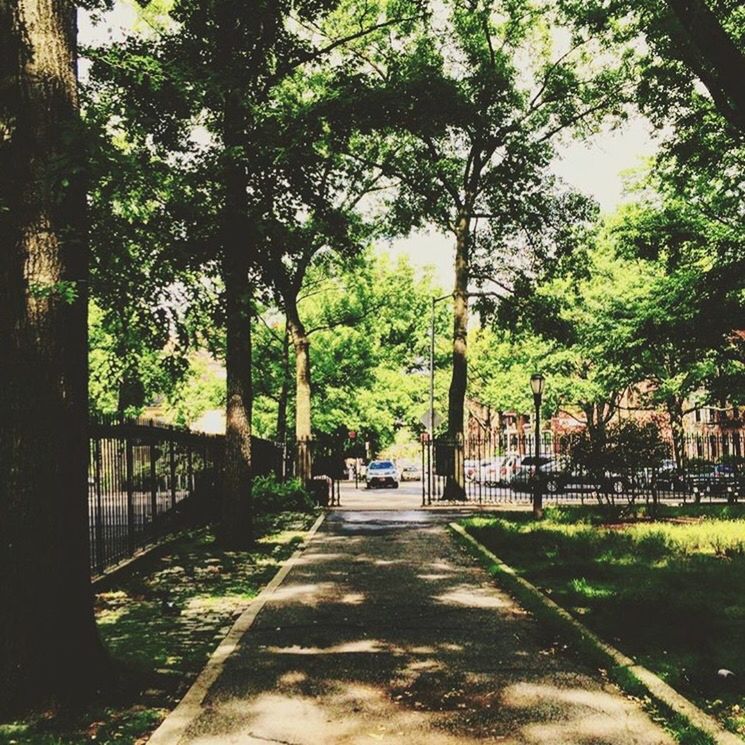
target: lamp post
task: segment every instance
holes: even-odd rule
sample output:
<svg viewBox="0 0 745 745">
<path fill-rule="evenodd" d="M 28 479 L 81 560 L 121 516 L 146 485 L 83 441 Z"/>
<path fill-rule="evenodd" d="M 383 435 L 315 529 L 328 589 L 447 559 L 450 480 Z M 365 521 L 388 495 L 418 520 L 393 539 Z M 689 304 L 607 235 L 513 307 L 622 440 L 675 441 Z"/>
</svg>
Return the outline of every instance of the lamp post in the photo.
<svg viewBox="0 0 745 745">
<path fill-rule="evenodd" d="M 530 382 L 533 395 L 535 415 L 535 469 L 534 482 L 533 505 L 533 514 L 535 519 L 541 519 L 543 516 L 542 493 L 540 481 L 540 413 L 541 403 L 545 380 L 538 372 L 531 376 Z"/>
</svg>

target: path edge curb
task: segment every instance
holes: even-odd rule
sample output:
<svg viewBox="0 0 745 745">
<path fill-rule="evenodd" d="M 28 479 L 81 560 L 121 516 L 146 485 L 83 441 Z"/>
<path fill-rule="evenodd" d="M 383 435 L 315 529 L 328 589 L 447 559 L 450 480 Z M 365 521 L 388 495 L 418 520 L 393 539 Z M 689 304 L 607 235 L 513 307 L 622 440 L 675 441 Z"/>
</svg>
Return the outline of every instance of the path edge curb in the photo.
<svg viewBox="0 0 745 745">
<path fill-rule="evenodd" d="M 282 583 L 316 534 L 327 515 L 323 513 L 318 516 L 301 545 L 279 568 L 274 576 L 238 618 L 220 643 L 208 659 L 204 667 L 178 704 L 166 717 L 149 738 L 148 745 L 176 745 L 194 720 L 201 714 L 203 702 L 224 668 L 225 663 L 238 646 L 242 638 L 250 629 L 262 609 L 273 593 Z"/>
<path fill-rule="evenodd" d="M 515 586 L 530 596 L 532 600 L 540 605 L 564 626 L 568 626 L 598 655 L 630 675 L 654 701 L 663 706 L 711 739 L 717 745 L 743 745 L 743 740 L 723 728 L 716 720 L 678 692 L 654 673 L 603 640 L 568 612 L 513 569 L 471 535 L 458 523 L 450 522 L 448 527 L 482 558 L 487 560 Z"/>
</svg>

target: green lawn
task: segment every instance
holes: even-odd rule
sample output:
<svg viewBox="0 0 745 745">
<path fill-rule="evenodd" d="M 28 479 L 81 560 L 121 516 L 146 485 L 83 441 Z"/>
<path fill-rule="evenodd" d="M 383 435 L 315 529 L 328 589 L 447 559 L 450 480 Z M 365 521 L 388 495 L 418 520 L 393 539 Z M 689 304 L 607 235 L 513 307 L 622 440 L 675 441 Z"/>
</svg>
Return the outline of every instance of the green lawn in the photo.
<svg viewBox="0 0 745 745">
<path fill-rule="evenodd" d="M 69 745 L 92 742 L 125 744 L 143 742 L 181 697 L 238 615 L 243 611 L 305 535 L 316 515 L 294 513 L 281 515 L 253 552 L 228 552 L 220 550 L 208 529 L 196 531 L 150 554 L 111 580 L 96 596 L 96 610 L 100 633 L 119 671 L 108 690 L 86 709 L 75 712 L 44 711 L 22 722 L 0 723 L 0 744 Z"/>
<path fill-rule="evenodd" d="M 630 519 L 591 508 L 550 508 L 544 521 L 534 524 L 527 513 L 504 513 L 494 518 L 474 518 L 464 523 L 471 534 L 600 635 L 660 675 L 666 681 L 718 718 L 729 729 L 745 737 L 745 512 L 739 507 L 662 509 L 656 521 L 637 514 Z M 736 677 L 725 682 L 716 674 L 721 667 L 733 671 Z"/>
</svg>

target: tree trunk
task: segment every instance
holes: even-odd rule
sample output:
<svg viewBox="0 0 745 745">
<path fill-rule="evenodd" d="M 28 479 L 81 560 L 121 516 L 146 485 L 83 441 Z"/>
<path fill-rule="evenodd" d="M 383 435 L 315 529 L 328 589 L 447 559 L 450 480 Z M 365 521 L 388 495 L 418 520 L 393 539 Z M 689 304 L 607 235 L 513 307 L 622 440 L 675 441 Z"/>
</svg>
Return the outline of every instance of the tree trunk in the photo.
<svg viewBox="0 0 745 745">
<path fill-rule="evenodd" d="M 684 436 L 683 413 L 683 399 L 673 398 L 666 401 L 666 407 L 670 421 L 673 446 L 673 453 L 677 469 L 682 469 L 684 464 Z"/>
<path fill-rule="evenodd" d="M 718 110 L 732 126 L 745 134 L 745 55 L 730 36 L 704 0 L 667 0 L 667 4 L 675 16 L 692 51 L 692 59 L 685 56 L 685 60 L 709 91 Z"/>
<path fill-rule="evenodd" d="M 310 343 L 304 325 L 300 319 L 296 304 L 291 301 L 286 303 L 287 321 L 295 352 L 296 362 L 296 417 L 295 434 L 298 448 L 297 467 L 297 475 L 304 483 L 312 478 L 312 456 L 310 443 L 312 436 L 311 401 L 311 373 L 309 349 Z"/>
<path fill-rule="evenodd" d="M 245 166 L 241 156 L 245 124 L 239 92 L 231 90 L 226 96 L 223 127 L 225 195 L 223 209 L 222 243 L 223 255 L 222 266 L 226 308 L 226 383 L 227 387 L 225 457 L 222 501 L 223 505 L 219 535 L 222 545 L 227 548 L 238 549 L 250 547 L 253 539 L 253 515 L 251 493 L 252 454 L 251 449 L 251 411 L 252 401 L 251 378 L 251 316 L 252 286 L 249 275 L 251 259 L 247 242 L 247 180 Z"/>
<path fill-rule="evenodd" d="M 464 211 L 458 218 L 456 229 L 455 275 L 453 310 L 454 317 L 453 334 L 453 365 L 448 404 L 448 436 L 453 444 L 453 474 L 447 478 L 443 499 L 458 500 L 465 499 L 465 480 L 463 443 L 464 433 L 465 399 L 467 384 L 467 344 L 469 261 L 470 224 L 468 213 Z"/>
<path fill-rule="evenodd" d="M 282 379 L 278 403 L 276 432 L 278 442 L 283 443 L 287 440 L 287 409 L 289 394 L 289 328 L 286 323 L 283 339 L 282 358 Z"/>
<path fill-rule="evenodd" d="M 93 612 L 88 553 L 87 306 L 87 242 L 85 220 L 84 145 L 78 112 L 74 4 L 61 0 L 0 0 L 0 159 L 0 341 L 3 358 L 3 383 L 0 387 L 0 657 L 0 709 L 5 714 L 52 700 L 65 701 L 94 689 L 106 658 L 98 639 Z"/>
</svg>

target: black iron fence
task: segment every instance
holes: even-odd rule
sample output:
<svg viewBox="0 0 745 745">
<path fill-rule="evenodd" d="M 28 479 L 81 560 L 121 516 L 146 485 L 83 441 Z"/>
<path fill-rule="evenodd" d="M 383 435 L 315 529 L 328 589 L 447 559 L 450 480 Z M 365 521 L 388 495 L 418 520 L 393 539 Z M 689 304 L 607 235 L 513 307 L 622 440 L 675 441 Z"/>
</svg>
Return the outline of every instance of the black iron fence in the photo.
<svg viewBox="0 0 745 745">
<path fill-rule="evenodd" d="M 167 535 L 180 528 L 218 518 L 224 437 L 193 432 L 150 421 L 140 420 L 133 421 L 97 420 L 90 424 L 90 452 L 88 485 L 90 566 L 93 574 L 98 574 L 132 556 L 139 550 L 158 543 Z M 275 443 L 257 438 L 252 438 L 252 457 L 256 475 L 273 474 L 280 480 L 284 473 L 284 449 Z"/>
<path fill-rule="evenodd" d="M 512 503 L 531 502 L 535 489 L 540 489 L 545 500 L 615 503 L 619 501 L 656 500 L 695 501 L 737 501 L 745 496 L 745 430 L 735 430 L 729 433 L 687 435 L 679 439 L 677 448 L 665 445 L 654 452 L 614 453 L 614 458 L 588 456 L 587 448 L 579 448 L 577 436 L 553 436 L 547 433 L 542 436 L 537 459 L 534 437 L 511 434 L 491 437 L 471 437 L 461 441 L 438 439 L 422 442 L 422 505 L 457 500 L 480 503 Z"/>
</svg>

